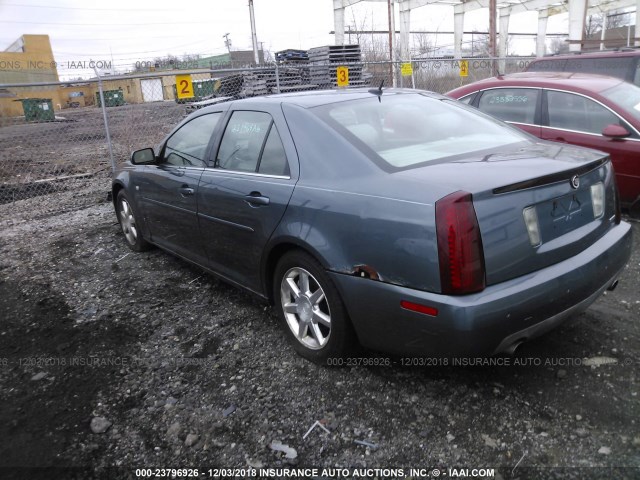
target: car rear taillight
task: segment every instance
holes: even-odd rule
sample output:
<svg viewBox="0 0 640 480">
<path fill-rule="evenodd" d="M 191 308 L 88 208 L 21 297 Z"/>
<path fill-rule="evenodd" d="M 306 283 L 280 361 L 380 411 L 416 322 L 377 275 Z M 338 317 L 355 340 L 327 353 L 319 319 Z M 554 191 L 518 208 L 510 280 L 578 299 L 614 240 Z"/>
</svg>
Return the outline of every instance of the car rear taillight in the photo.
<svg viewBox="0 0 640 480">
<path fill-rule="evenodd" d="M 470 193 L 460 191 L 451 194 L 436 202 L 436 225 L 440 271 L 441 289 L 444 294 L 466 294 L 480 291 L 485 288 L 485 270 L 482 244 L 478 222 Z"/>
</svg>

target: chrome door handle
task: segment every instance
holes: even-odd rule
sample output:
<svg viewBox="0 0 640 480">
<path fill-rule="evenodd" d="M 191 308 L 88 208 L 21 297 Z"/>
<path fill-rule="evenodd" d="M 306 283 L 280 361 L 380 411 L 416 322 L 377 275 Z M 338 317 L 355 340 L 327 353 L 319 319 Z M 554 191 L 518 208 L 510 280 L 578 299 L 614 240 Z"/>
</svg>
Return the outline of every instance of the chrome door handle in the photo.
<svg viewBox="0 0 640 480">
<path fill-rule="evenodd" d="M 195 190 L 194 189 L 187 186 L 188 185 L 184 185 L 178 189 L 182 197 L 192 196 L 195 192 Z"/>
<path fill-rule="evenodd" d="M 262 196 L 260 192 L 251 192 L 250 194 L 245 196 L 245 200 L 249 205 L 254 206 L 265 206 L 270 204 L 270 200 L 267 196 Z"/>
</svg>

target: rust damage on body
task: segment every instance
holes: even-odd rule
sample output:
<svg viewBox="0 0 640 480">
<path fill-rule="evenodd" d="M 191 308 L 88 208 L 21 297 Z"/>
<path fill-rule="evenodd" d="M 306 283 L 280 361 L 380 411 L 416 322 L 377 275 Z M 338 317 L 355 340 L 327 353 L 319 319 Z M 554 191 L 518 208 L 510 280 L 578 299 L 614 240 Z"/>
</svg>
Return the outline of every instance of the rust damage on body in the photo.
<svg viewBox="0 0 640 480">
<path fill-rule="evenodd" d="M 358 265 L 354 266 L 351 272 L 352 275 L 364 278 L 368 278 L 372 280 L 382 281 L 382 279 L 378 272 L 371 266 L 362 264 L 363 265 Z"/>
</svg>

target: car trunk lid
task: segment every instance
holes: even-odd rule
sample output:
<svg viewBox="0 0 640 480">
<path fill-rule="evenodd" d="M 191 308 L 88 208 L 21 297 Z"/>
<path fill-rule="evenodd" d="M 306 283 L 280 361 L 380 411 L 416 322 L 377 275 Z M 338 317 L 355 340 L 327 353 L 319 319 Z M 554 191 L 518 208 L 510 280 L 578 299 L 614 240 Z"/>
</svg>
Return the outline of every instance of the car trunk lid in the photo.
<svg viewBox="0 0 640 480">
<path fill-rule="evenodd" d="M 596 151 L 547 143 L 537 143 L 526 147 L 487 156 L 454 161 L 421 169 L 433 180 L 449 184 L 452 190 L 471 192 L 481 234 L 485 265 L 486 284 L 491 285 L 530 273 L 569 258 L 588 247 L 604 234 L 615 220 L 615 183 L 611 163 L 606 155 Z"/>
</svg>

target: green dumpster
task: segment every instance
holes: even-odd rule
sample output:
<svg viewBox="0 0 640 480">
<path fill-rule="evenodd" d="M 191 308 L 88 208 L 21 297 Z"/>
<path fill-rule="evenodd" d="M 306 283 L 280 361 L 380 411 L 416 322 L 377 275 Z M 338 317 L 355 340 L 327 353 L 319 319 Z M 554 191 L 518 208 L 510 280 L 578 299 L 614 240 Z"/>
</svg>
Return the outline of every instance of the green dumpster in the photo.
<svg viewBox="0 0 640 480">
<path fill-rule="evenodd" d="M 111 90 L 107 91 L 104 91 L 103 94 L 105 101 L 105 105 L 108 107 L 120 106 L 125 104 L 123 92 L 122 90 Z M 98 107 L 102 107 L 101 106 L 100 92 L 96 92 L 96 103 Z"/>
<path fill-rule="evenodd" d="M 26 122 L 44 122 L 55 121 L 55 113 L 53 107 L 52 99 L 38 98 L 29 98 L 25 99 L 17 100 L 22 102 Z"/>
<path fill-rule="evenodd" d="M 215 79 L 206 79 L 208 80 L 195 81 L 193 82 L 194 96 L 197 100 L 201 100 L 205 97 L 210 96 L 214 94 L 214 85 Z"/>
<path fill-rule="evenodd" d="M 187 98 L 178 98 L 176 86 L 174 83 L 173 87 L 174 97 L 179 104 L 194 102 L 209 98 L 215 94 L 215 85 L 216 79 L 206 79 L 204 80 L 197 80 L 192 82 L 193 86 L 194 96 Z"/>
</svg>

